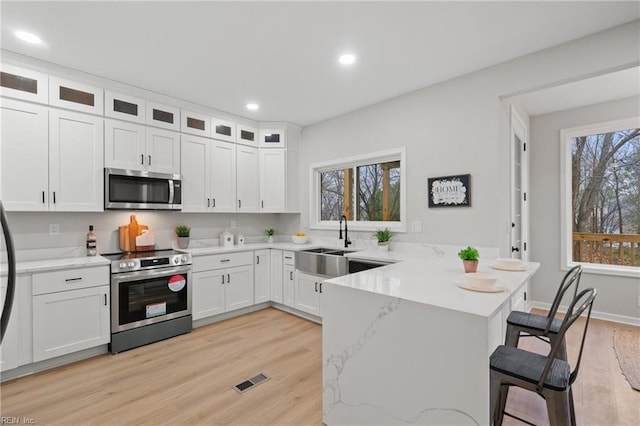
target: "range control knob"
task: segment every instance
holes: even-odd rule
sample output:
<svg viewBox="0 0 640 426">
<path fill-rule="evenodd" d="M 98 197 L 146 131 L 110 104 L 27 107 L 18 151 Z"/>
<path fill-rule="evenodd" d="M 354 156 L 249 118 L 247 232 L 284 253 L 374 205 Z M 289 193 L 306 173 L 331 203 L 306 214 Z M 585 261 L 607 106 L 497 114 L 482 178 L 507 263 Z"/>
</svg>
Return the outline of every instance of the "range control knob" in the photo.
<svg viewBox="0 0 640 426">
<path fill-rule="evenodd" d="M 119 265 L 119 266 L 121 269 L 125 269 L 127 267 L 127 263 L 125 262 L 121 262 Z"/>
<path fill-rule="evenodd" d="M 179 257 L 175 257 L 173 260 L 173 263 L 177 265 L 178 264 L 180 263 L 180 259 Z"/>
<path fill-rule="evenodd" d="M 127 266 L 131 268 L 135 267 L 135 265 L 136 265 L 134 261 L 129 261 L 131 262 L 128 262 Z"/>
<path fill-rule="evenodd" d="M 187 255 L 182 255 L 181 259 L 183 263 L 184 262 L 188 262 L 189 258 Z"/>
</svg>

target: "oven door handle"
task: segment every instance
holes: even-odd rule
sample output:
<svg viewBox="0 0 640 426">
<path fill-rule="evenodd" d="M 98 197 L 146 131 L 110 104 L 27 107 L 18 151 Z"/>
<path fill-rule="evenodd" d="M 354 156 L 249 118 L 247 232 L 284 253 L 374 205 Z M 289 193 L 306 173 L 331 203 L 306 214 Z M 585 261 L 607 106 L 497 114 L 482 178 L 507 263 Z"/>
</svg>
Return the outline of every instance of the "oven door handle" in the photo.
<svg viewBox="0 0 640 426">
<path fill-rule="evenodd" d="M 111 278 L 112 282 L 118 282 L 135 280 L 159 277 L 178 274 L 184 274 L 191 273 L 191 265 L 186 266 L 182 266 L 170 268 L 163 268 L 148 270 L 128 272 L 124 273 L 112 274 Z"/>
<path fill-rule="evenodd" d="M 174 182 L 171 178 L 169 181 L 169 204 L 174 204 L 174 192 L 175 194 L 174 186 Z M 149 161 L 150 159 L 152 157 L 149 157 Z"/>
</svg>

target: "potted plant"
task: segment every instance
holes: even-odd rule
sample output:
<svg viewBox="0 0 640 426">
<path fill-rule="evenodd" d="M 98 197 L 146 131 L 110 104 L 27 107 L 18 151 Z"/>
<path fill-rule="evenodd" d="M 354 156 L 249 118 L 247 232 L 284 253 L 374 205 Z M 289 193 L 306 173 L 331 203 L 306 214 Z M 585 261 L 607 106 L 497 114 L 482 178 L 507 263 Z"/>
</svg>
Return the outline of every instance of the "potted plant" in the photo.
<svg viewBox="0 0 640 426">
<path fill-rule="evenodd" d="M 479 253 L 477 249 L 473 247 L 469 246 L 460 250 L 458 254 L 459 257 L 463 262 L 465 273 L 469 273 L 476 272 L 478 265 Z"/>
<path fill-rule="evenodd" d="M 378 246 L 379 250 L 384 251 L 389 251 L 389 244 L 390 240 L 393 236 L 393 232 L 387 228 L 383 228 L 375 231 L 374 236 L 378 242 Z"/>
<path fill-rule="evenodd" d="M 269 228 L 265 230 L 265 234 L 267 237 L 267 242 L 269 243 L 273 243 L 274 241 L 275 229 L 271 228 Z"/>
<path fill-rule="evenodd" d="M 189 244 L 190 227 L 184 225 L 180 225 L 175 228 L 175 232 L 178 238 L 178 247 L 182 249 L 184 249 L 188 248 Z"/>
</svg>

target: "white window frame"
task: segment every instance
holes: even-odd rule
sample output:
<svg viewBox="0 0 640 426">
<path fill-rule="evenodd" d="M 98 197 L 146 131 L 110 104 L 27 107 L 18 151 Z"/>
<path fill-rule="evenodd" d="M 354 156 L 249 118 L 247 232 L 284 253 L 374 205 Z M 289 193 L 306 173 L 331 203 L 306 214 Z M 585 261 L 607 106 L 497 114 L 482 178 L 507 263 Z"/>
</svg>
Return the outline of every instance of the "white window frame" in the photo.
<svg viewBox="0 0 640 426">
<path fill-rule="evenodd" d="M 309 165 L 310 175 L 309 181 L 310 207 L 310 228 L 321 230 L 338 230 L 339 221 L 320 221 L 320 176 L 321 172 L 344 169 L 359 166 L 396 161 L 400 160 L 400 221 L 360 221 L 352 220 L 348 221 L 349 230 L 360 231 L 374 231 L 380 228 L 386 227 L 393 231 L 402 233 L 406 232 L 406 188 L 407 184 L 406 163 L 406 148 L 402 147 L 393 149 L 354 156 Z"/>
<path fill-rule="evenodd" d="M 614 131 L 640 127 L 640 116 L 623 119 L 592 124 L 578 127 L 563 129 L 560 132 L 561 180 L 560 202 L 561 210 L 561 270 L 567 270 L 574 266 L 579 264 L 583 266 L 583 271 L 589 273 L 640 278 L 640 268 L 636 267 L 576 262 L 572 261 L 572 217 L 573 213 L 572 198 L 572 160 L 571 143 L 572 139 L 581 136 L 606 133 Z"/>
</svg>

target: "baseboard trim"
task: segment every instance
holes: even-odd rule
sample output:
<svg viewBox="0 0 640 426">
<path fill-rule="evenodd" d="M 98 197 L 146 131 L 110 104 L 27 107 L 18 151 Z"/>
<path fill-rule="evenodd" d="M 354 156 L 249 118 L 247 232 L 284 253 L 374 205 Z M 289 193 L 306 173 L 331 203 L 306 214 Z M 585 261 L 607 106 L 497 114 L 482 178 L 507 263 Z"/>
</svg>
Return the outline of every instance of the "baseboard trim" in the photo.
<svg viewBox="0 0 640 426">
<path fill-rule="evenodd" d="M 591 314 L 592 317 L 598 319 L 614 322 L 633 325 L 640 326 L 640 318 L 636 318 L 628 316 L 620 315 L 597 311 L 593 310 Z M 531 301 L 533 302 L 529 302 L 529 308 L 537 308 L 545 310 L 549 310 L 552 304 L 548 303 L 537 302 Z M 568 306 L 561 305 L 558 310 L 560 312 L 566 312 Z"/>
</svg>

